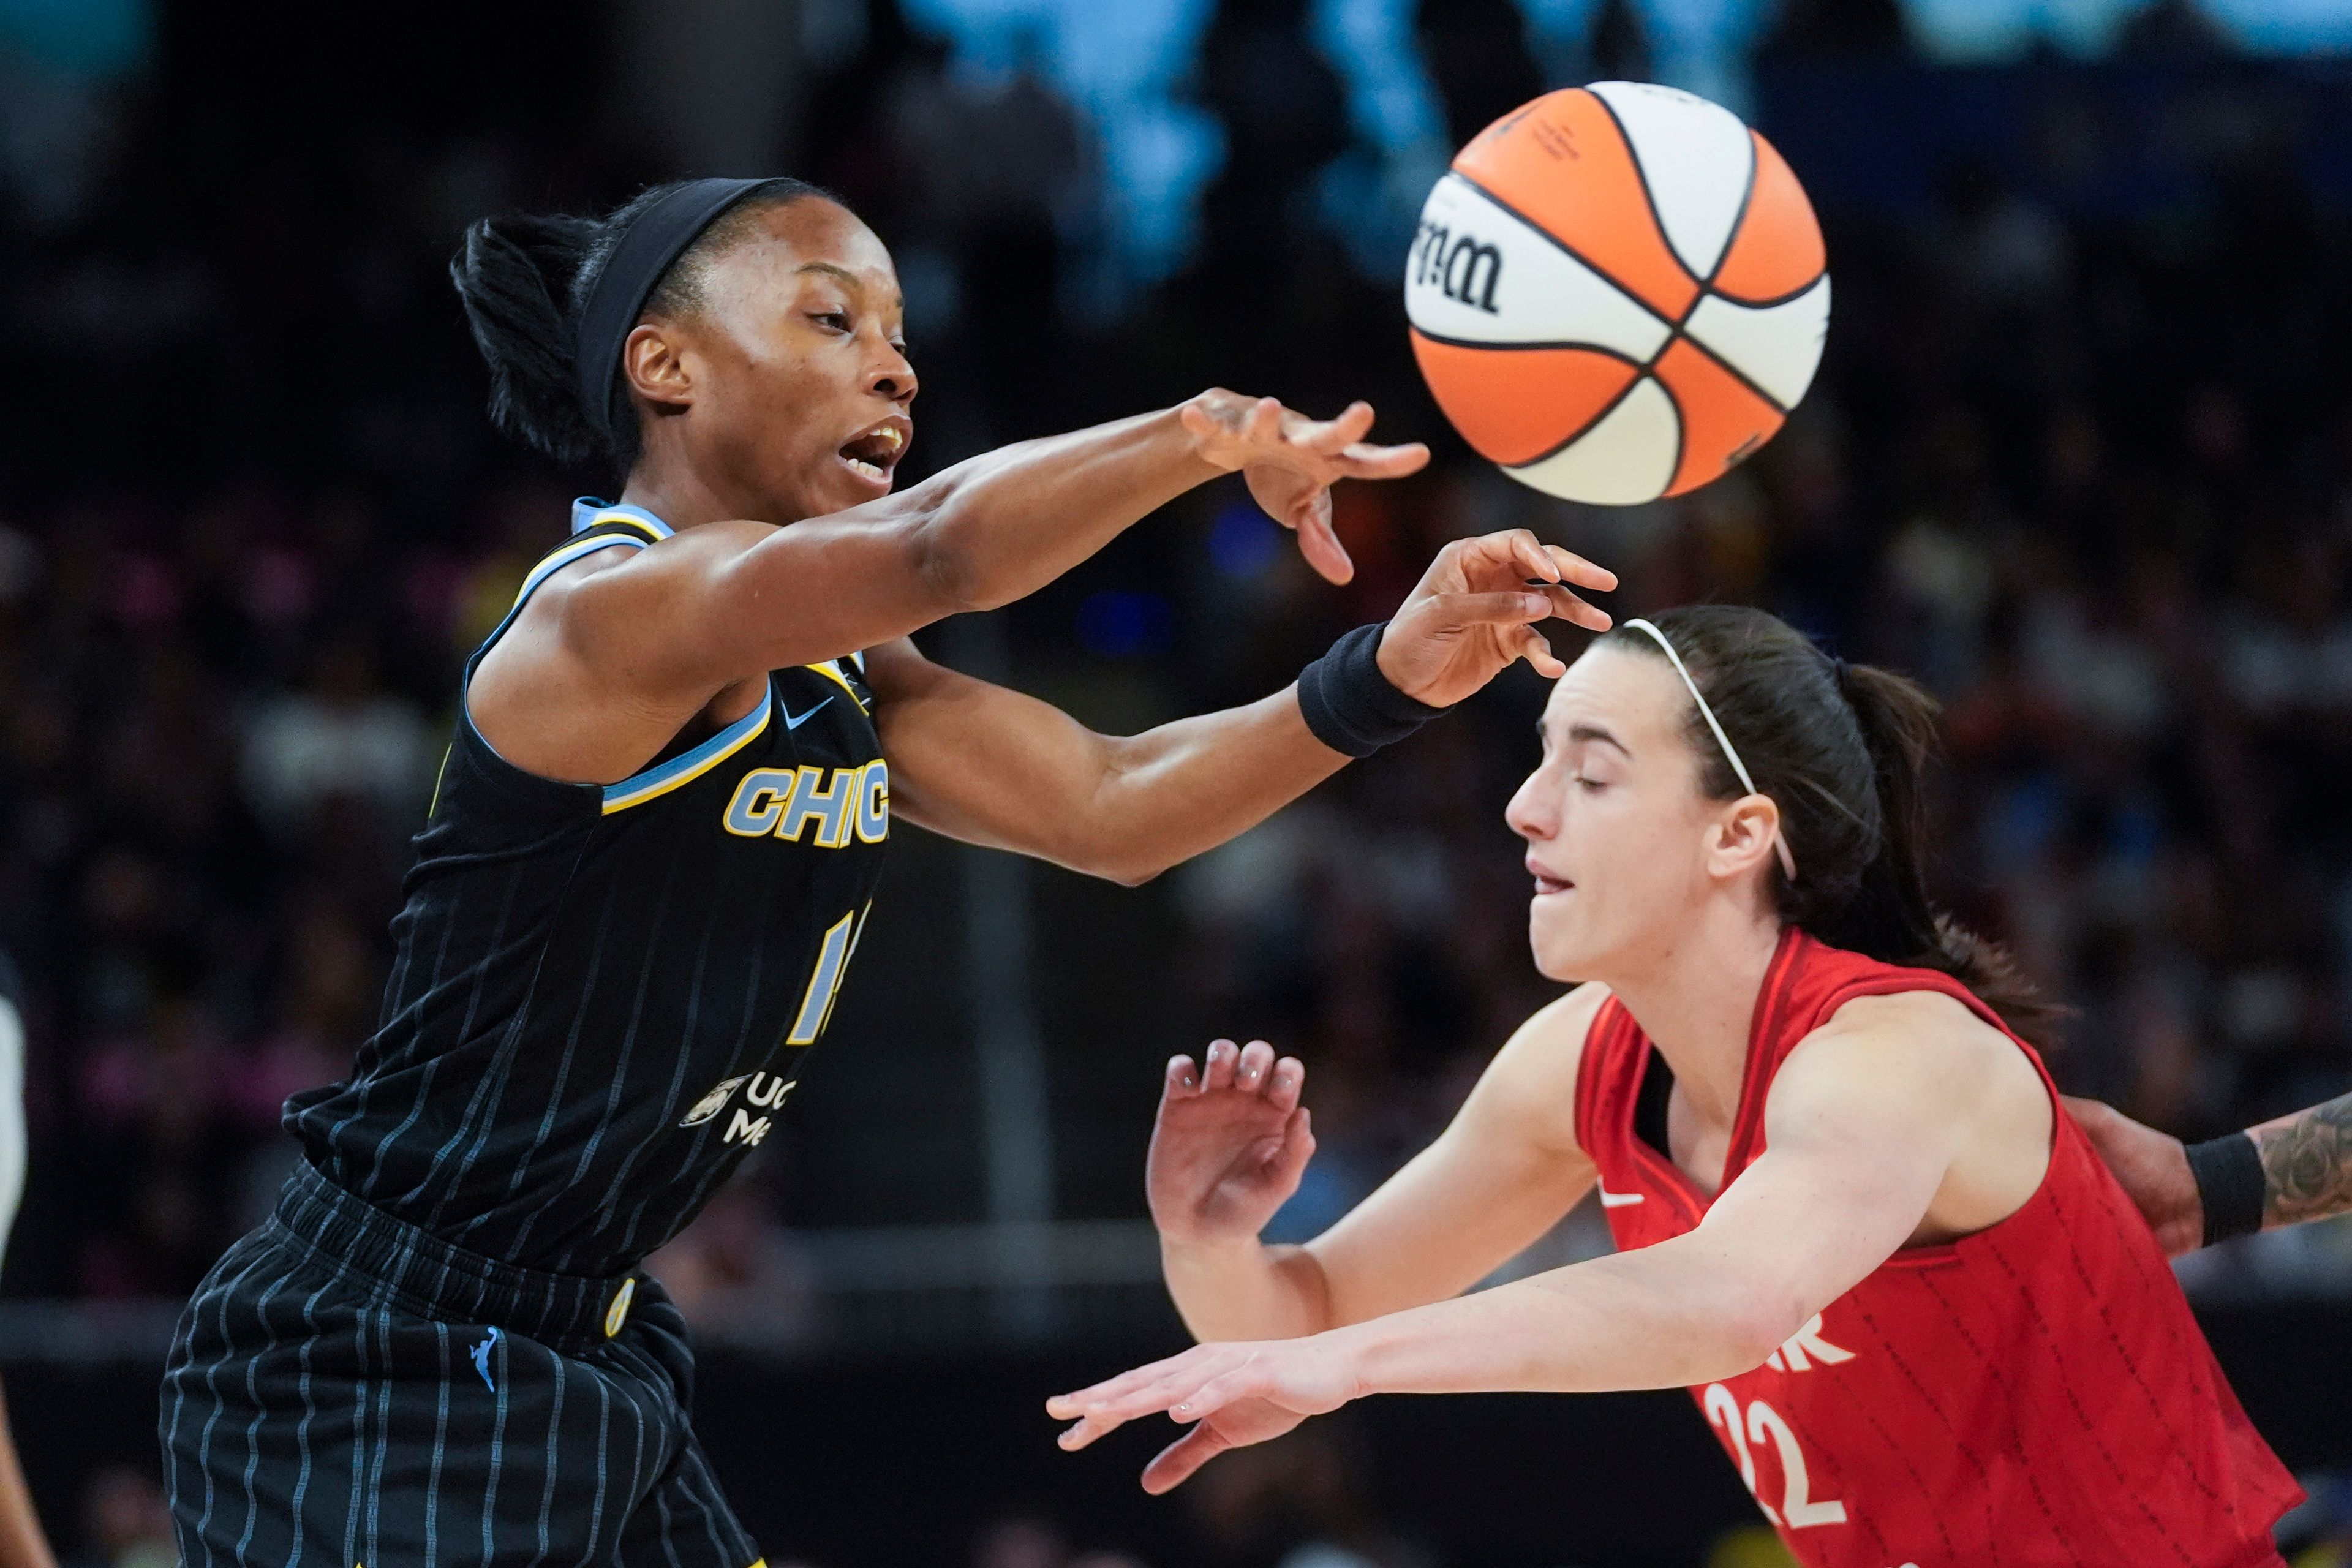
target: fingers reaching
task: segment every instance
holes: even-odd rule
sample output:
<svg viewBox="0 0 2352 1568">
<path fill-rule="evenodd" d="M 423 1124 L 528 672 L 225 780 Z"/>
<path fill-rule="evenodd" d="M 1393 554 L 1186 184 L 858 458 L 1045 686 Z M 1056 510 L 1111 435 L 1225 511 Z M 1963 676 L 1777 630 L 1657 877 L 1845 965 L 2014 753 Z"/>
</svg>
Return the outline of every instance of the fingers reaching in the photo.
<svg viewBox="0 0 2352 1568">
<path fill-rule="evenodd" d="M 1291 1111 L 1284 1131 L 1282 1142 L 1273 1158 L 1273 1176 L 1278 1185 L 1294 1192 L 1317 1147 L 1311 1130 L 1311 1116 L 1307 1108 L 1300 1105 Z"/>
<path fill-rule="evenodd" d="M 1297 444 L 1327 456 L 1336 456 L 1361 441 L 1374 422 L 1374 411 L 1368 403 L 1358 399 L 1333 419 L 1320 422 L 1304 422 L 1296 437 Z"/>
<path fill-rule="evenodd" d="M 1605 611 L 1563 587 L 1555 587 L 1548 590 L 1550 615 L 1593 632 L 1608 631 L 1613 623 L 1612 617 Z"/>
<path fill-rule="evenodd" d="M 1165 1072 L 1164 1098 L 1173 1100 L 1197 1097 L 1201 1090 L 1200 1072 L 1191 1057 L 1179 1055 L 1171 1058 Z"/>
<path fill-rule="evenodd" d="M 1342 477 L 1365 479 L 1384 479 L 1401 478 L 1421 470 L 1430 459 L 1430 449 L 1420 442 L 1384 447 L 1361 442 L 1351 444 L 1337 454 L 1337 465 Z"/>
<path fill-rule="evenodd" d="M 1142 1487 L 1146 1492 L 1158 1497 L 1181 1484 L 1207 1462 L 1234 1445 L 1207 1423 L 1201 1423 L 1154 1458 L 1143 1471 Z"/>
<path fill-rule="evenodd" d="M 1436 596 L 1432 605 L 1443 625 L 1465 627 L 1480 625 L 1521 625 L 1548 617 L 1555 613 L 1552 591 L 1520 590 L 1448 594 Z"/>
<path fill-rule="evenodd" d="M 1512 555 L 1524 570 L 1529 582 L 1557 584 L 1562 580 L 1562 565 L 1530 531 L 1521 529 L 1512 531 L 1503 537 Z"/>
<path fill-rule="evenodd" d="M 1458 552 L 1458 565 L 1466 573 L 1475 573 L 1484 568 L 1508 568 L 1527 580 L 1550 584 L 1564 584 L 1598 591 L 1612 591 L 1620 584 L 1614 573 L 1562 547 L 1543 543 L 1528 529 L 1517 529 L 1457 540 L 1451 548 Z"/>
<path fill-rule="evenodd" d="M 1560 547 L 1548 545 L 1543 548 L 1559 570 L 1559 580 L 1591 590 L 1603 592 L 1614 591 L 1619 585 L 1619 579 L 1613 572 Z"/>
<path fill-rule="evenodd" d="M 1303 1064 L 1297 1058 L 1284 1057 L 1276 1062 L 1269 1077 L 1265 1094 L 1268 1100 L 1278 1110 L 1287 1113 L 1297 1107 L 1306 1074 Z"/>
<path fill-rule="evenodd" d="M 1093 1423 L 1108 1419 L 1115 1426 L 1133 1415 L 1170 1407 L 1202 1383 L 1201 1363 L 1223 1354 L 1224 1346 L 1202 1345 L 1075 1392 L 1048 1398 L 1046 1413 L 1056 1419 L 1079 1419 L 1080 1426 L 1064 1434 L 1064 1447 L 1082 1447 L 1098 1433 L 1080 1436 L 1080 1431 Z"/>
<path fill-rule="evenodd" d="M 1229 1090 L 1261 1096 L 1286 1116 L 1297 1107 L 1305 1079 L 1305 1065 L 1296 1057 L 1281 1056 L 1265 1040 L 1254 1040 L 1238 1048 L 1233 1040 L 1221 1038 L 1212 1042 L 1204 1055 L 1205 1066 L 1198 1068 L 1190 1055 L 1171 1057 L 1164 1070 L 1163 1096 L 1171 1100 L 1196 1098 L 1210 1091 Z"/>
<path fill-rule="evenodd" d="M 1336 584 L 1344 584 L 1353 577 L 1353 564 L 1333 525 L 1330 497 L 1328 488 L 1317 487 L 1304 495 L 1293 517 L 1286 520 L 1297 534 L 1301 554 L 1318 575 Z"/>
<path fill-rule="evenodd" d="M 1547 640 L 1531 626 L 1522 626 L 1511 635 L 1517 655 L 1524 658 L 1539 675 L 1555 679 L 1565 675 L 1567 667 L 1553 653 Z"/>
</svg>

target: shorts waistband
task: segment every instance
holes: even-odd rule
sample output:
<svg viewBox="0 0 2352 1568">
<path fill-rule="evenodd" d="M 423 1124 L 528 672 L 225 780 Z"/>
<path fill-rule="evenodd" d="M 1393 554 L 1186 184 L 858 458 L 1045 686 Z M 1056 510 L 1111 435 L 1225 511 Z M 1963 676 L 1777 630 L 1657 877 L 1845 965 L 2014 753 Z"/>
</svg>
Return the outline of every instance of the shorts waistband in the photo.
<svg viewBox="0 0 2352 1568">
<path fill-rule="evenodd" d="M 332 1183 L 306 1161 L 299 1162 L 282 1189 L 273 1217 L 287 1240 L 339 1274 L 356 1279 L 405 1309 L 434 1319 L 496 1326 L 541 1342 L 604 1340 L 619 1332 L 638 1284 L 634 1275 L 610 1279 L 555 1274 L 522 1268 L 461 1248 L 376 1207 Z"/>
</svg>

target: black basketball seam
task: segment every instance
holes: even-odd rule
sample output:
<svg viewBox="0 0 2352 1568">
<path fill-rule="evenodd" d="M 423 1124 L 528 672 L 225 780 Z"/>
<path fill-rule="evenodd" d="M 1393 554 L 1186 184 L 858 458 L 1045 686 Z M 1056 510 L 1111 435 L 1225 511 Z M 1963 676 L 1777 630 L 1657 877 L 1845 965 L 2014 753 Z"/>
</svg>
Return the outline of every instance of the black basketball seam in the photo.
<svg viewBox="0 0 2352 1568">
<path fill-rule="evenodd" d="M 1529 458 L 1501 466 L 1510 468 L 1523 468 L 1549 459 L 1587 434 L 1612 413 L 1647 376 L 1648 364 L 1613 350 L 1584 342 L 1492 344 L 1442 337 L 1412 325 L 1408 330 L 1416 336 L 1449 346 L 1484 350 L 1491 349 L 1512 350 L 1547 348 L 1590 352 L 1633 367 L 1636 373 L 1628 384 L 1556 445 Z"/>
<path fill-rule="evenodd" d="M 1657 499 L 1663 499 L 1674 493 L 1675 476 L 1679 472 L 1681 458 L 1686 445 L 1688 416 L 1664 379 L 1655 376 L 1649 378 L 1654 380 L 1667 399 L 1675 416 L 1675 450 L 1668 475 Z"/>
<path fill-rule="evenodd" d="M 1790 405 L 1785 405 L 1776 397 L 1748 376 L 1726 357 L 1705 343 L 1678 331 L 1675 340 L 1688 342 L 1695 350 L 1723 369 L 1764 401 L 1785 419 L 1790 410 Z"/>
<path fill-rule="evenodd" d="M 1633 378 L 1628 385 L 1592 416 L 1581 426 L 1551 447 L 1522 462 L 1500 466 L 1509 469 L 1526 468 L 1549 460 L 1588 435 L 1612 414 L 1644 382 L 1656 380 L 1645 371 Z M 1679 461 L 1679 445 L 1677 446 L 1676 467 Z"/>
<path fill-rule="evenodd" d="M 1505 212 L 1523 224 L 1532 232 L 1574 259 L 1662 325 L 1671 330 L 1675 324 L 1672 319 L 1640 298 L 1622 281 L 1565 241 L 1475 181 L 1457 171 L 1449 171 L 1449 177 L 1458 179 Z"/>
<path fill-rule="evenodd" d="M 1769 309 L 1794 302 L 1824 282 L 1830 276 L 1825 267 L 1802 286 L 1783 295 L 1760 300 L 1737 294 L 1719 289 L 1708 290 L 1711 295 L 1731 303 L 1752 309 Z"/>
<path fill-rule="evenodd" d="M 1695 276 L 1675 249 L 1652 191 L 1638 147 L 1622 121 L 1606 98 L 1593 91 L 1592 96 L 1611 119 L 1633 165 L 1643 199 L 1667 255 L 1681 271 L 1697 284 L 1703 296 L 1705 284 Z M 1696 309 L 1695 298 L 1691 308 Z"/>
<path fill-rule="evenodd" d="M 1745 185 L 1733 223 L 1727 231 L 1721 249 L 1706 278 L 1702 282 L 1702 297 L 1714 288 L 1715 280 L 1727 262 L 1742 229 L 1755 194 L 1760 158 L 1757 146 L 1758 135 L 1752 129 L 1742 126 L 1747 132 L 1749 166 Z M 1696 310 L 1697 301 L 1694 301 L 1692 310 Z"/>
<path fill-rule="evenodd" d="M 1533 350 L 1581 350 L 1612 359 L 1639 370 L 1649 363 L 1606 346 L 1583 341 L 1569 340 L 1554 342 L 1497 342 L 1450 337 L 1430 331 L 1417 325 L 1409 325 L 1410 332 L 1432 342 L 1467 349 L 1508 352 Z"/>
</svg>

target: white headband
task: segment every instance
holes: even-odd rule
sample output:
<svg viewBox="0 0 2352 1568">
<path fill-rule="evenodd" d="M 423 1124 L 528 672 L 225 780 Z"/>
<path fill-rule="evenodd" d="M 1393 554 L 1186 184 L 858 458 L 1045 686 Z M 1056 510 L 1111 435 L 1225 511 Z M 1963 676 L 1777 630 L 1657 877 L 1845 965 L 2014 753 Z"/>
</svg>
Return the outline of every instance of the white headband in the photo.
<svg viewBox="0 0 2352 1568">
<path fill-rule="evenodd" d="M 1660 628 L 1645 618 L 1632 618 L 1622 625 L 1645 632 L 1658 644 L 1682 679 L 1745 791 L 1751 795 L 1759 794 L 1747 768 L 1673 645 Z M 1797 876 L 1793 855 L 1783 835 L 1776 825 L 1774 847 L 1787 879 L 1793 884 Z"/>
</svg>

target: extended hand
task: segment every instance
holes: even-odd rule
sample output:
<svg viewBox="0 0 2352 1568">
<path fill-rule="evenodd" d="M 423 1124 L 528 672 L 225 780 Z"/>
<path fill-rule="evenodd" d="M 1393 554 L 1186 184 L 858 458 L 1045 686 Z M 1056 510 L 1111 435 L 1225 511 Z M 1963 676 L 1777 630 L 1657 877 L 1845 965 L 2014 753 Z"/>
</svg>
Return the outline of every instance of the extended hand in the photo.
<svg viewBox="0 0 2352 1568">
<path fill-rule="evenodd" d="M 1147 1163 L 1147 1191 L 1154 1222 L 1169 1244 L 1253 1240 L 1294 1192 L 1315 1147 L 1307 1110 L 1299 1104 L 1304 1066 L 1294 1058 L 1276 1058 L 1271 1047 L 1260 1040 L 1238 1050 L 1232 1040 L 1213 1041 L 1198 1073 L 1191 1058 L 1177 1056 L 1169 1064 Z"/>
<path fill-rule="evenodd" d="M 1327 1413 L 1365 1393 L 1350 1355 L 1328 1334 L 1289 1340 L 1206 1344 L 1078 1392 L 1048 1399 L 1047 1411 L 1054 1418 L 1076 1421 L 1057 1439 L 1064 1449 L 1074 1451 L 1130 1420 L 1163 1410 L 1192 1429 L 1154 1458 L 1142 1473 L 1143 1489 L 1157 1495 L 1175 1488 L 1217 1454 L 1283 1435 L 1310 1415 Z"/>
<path fill-rule="evenodd" d="M 2099 1101 L 2066 1096 L 2064 1104 L 2154 1231 L 2168 1258 L 2197 1250 L 2203 1243 L 2204 1221 L 2200 1196 L 2181 1141 L 2135 1121 Z"/>
<path fill-rule="evenodd" d="M 1301 552 L 1318 574 L 1336 584 L 1350 580 L 1354 567 L 1332 528 L 1329 487 L 1340 479 L 1394 479 L 1418 471 L 1428 461 L 1428 447 L 1418 443 L 1386 447 L 1363 442 L 1375 418 L 1370 405 L 1359 400 L 1331 421 L 1314 421 L 1286 409 L 1275 398 L 1250 399 L 1222 389 L 1213 389 L 1181 405 L 1180 418 L 1204 459 L 1227 471 L 1242 470 L 1254 499 L 1274 520 L 1298 533 Z"/>
<path fill-rule="evenodd" d="M 1557 679 L 1566 669 L 1531 623 L 1556 616 L 1597 632 L 1610 627 L 1611 616 L 1573 593 L 1569 585 L 1604 592 L 1618 586 L 1614 574 L 1561 548 L 1544 545 L 1525 529 L 1454 541 L 1440 551 L 1420 583 L 1391 618 L 1376 656 L 1382 673 L 1400 691 L 1435 707 L 1450 706 L 1479 689 L 1514 661 L 1523 657 L 1543 676 Z"/>
</svg>

